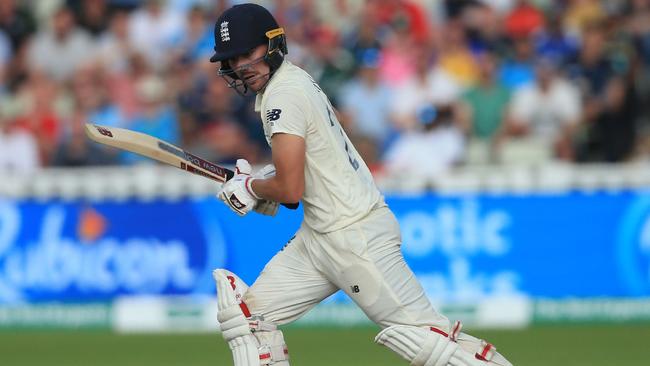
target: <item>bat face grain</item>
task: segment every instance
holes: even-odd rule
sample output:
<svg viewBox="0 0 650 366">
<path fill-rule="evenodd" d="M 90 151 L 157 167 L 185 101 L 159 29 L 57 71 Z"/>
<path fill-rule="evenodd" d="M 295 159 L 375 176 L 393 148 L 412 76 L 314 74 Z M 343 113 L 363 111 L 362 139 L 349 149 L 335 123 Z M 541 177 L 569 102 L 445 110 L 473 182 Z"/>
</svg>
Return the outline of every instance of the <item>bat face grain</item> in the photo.
<svg viewBox="0 0 650 366">
<path fill-rule="evenodd" d="M 121 128 L 103 126 L 87 123 L 85 126 L 86 135 L 95 142 L 132 152 L 176 167 L 185 171 L 211 179 L 218 182 L 223 183 L 230 179 L 234 176 L 234 172 L 231 170 L 201 158 L 184 150 L 179 147 L 146 134 Z M 298 203 L 283 204 L 284 206 L 294 210 L 298 207 Z"/>
<path fill-rule="evenodd" d="M 209 178 L 222 183 L 231 178 L 234 174 L 232 171 L 187 152 L 180 148 L 172 144 L 160 140 L 152 136 L 138 132 L 125 129 L 91 124 L 85 124 L 86 135 L 92 140 L 96 142 L 131 152 L 168 164 L 189 172 Z"/>
</svg>

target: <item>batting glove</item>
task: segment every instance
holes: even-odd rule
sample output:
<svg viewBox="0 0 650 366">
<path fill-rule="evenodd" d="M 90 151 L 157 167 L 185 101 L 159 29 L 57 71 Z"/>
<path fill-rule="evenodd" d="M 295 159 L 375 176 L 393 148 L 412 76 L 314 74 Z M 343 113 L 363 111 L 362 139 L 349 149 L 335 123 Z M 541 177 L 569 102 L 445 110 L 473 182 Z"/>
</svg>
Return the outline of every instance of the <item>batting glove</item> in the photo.
<svg viewBox="0 0 650 366">
<path fill-rule="evenodd" d="M 275 216 L 279 208 L 279 204 L 280 203 L 264 199 L 260 199 L 254 207 L 254 211 L 264 215 Z M 270 164 L 264 167 L 254 174 L 253 173 L 253 178 L 258 179 L 266 179 L 275 176 L 275 167 Z"/>
<path fill-rule="evenodd" d="M 252 169 L 249 163 L 244 159 L 238 159 L 236 164 L 235 175 L 232 179 L 223 184 L 217 196 L 221 200 L 236 213 L 240 216 L 244 216 L 254 208 L 258 202 L 259 198 L 252 190 L 251 184 L 254 179 L 251 175 Z"/>
</svg>

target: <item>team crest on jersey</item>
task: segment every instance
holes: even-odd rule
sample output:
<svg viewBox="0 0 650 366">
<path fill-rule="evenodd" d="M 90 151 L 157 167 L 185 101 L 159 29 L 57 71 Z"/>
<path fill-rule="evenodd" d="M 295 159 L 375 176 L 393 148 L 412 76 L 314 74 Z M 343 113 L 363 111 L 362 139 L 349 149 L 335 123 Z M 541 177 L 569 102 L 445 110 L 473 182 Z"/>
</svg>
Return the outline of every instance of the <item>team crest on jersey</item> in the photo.
<svg viewBox="0 0 650 366">
<path fill-rule="evenodd" d="M 230 39 L 229 30 L 228 26 L 229 22 L 227 21 L 223 21 L 220 26 L 220 33 L 222 42 L 229 41 Z"/>
<path fill-rule="evenodd" d="M 266 116 L 267 122 L 271 123 L 272 125 L 272 122 L 278 120 L 280 117 L 281 111 L 282 113 L 281 109 L 271 109 L 266 111 Z"/>
</svg>

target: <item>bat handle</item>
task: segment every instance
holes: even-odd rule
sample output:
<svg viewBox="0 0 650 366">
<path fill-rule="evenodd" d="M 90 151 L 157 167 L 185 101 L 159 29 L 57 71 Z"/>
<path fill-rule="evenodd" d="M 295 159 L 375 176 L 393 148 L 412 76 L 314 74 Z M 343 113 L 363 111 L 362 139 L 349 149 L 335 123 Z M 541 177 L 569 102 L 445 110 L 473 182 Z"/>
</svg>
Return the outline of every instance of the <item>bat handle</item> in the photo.
<svg viewBox="0 0 650 366">
<path fill-rule="evenodd" d="M 296 210 L 299 206 L 299 203 L 281 203 L 281 205 L 287 208 L 292 210 Z M 227 169 L 226 170 L 226 181 L 227 181 L 233 178 L 235 174 L 234 171 Z"/>
<path fill-rule="evenodd" d="M 234 171 L 233 171 L 229 169 L 225 169 L 226 177 L 226 181 L 228 181 L 233 178 L 235 174 Z"/>
</svg>

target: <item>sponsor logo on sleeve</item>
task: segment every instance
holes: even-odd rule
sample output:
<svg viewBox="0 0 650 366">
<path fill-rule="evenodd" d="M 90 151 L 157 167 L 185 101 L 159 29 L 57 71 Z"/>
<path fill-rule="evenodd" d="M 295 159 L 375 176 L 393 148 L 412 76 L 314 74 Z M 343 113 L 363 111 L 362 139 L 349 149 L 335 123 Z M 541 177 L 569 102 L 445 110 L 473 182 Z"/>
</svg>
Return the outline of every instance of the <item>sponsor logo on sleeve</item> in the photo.
<svg viewBox="0 0 650 366">
<path fill-rule="evenodd" d="M 268 123 L 272 126 L 273 126 L 273 122 L 278 120 L 280 117 L 282 111 L 280 110 L 282 109 L 271 109 L 266 111 L 266 119 Z"/>
</svg>

